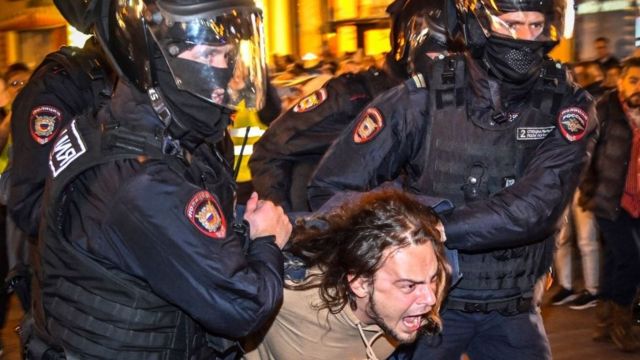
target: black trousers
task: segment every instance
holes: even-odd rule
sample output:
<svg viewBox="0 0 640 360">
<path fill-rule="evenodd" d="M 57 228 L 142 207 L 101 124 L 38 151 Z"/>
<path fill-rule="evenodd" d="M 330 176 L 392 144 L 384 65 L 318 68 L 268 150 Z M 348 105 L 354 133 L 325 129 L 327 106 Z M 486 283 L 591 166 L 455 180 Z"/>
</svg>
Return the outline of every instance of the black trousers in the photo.
<svg viewBox="0 0 640 360">
<path fill-rule="evenodd" d="M 638 247 L 638 237 L 640 237 L 640 219 L 633 218 L 623 209 L 617 220 L 613 221 L 599 217 L 597 219 L 603 239 L 603 266 L 601 285 L 601 298 L 610 300 L 622 306 L 627 306 L 631 304 L 637 289 L 640 284 L 640 251 Z"/>
</svg>

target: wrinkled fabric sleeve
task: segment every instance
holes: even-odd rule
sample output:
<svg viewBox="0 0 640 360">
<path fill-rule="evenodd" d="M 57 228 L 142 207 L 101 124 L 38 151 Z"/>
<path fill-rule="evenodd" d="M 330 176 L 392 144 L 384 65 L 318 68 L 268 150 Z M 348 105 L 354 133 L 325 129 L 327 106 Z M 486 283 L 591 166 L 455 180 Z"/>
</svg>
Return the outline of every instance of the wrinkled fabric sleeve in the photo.
<svg viewBox="0 0 640 360">
<path fill-rule="evenodd" d="M 308 197 L 312 210 L 317 210 L 336 193 L 347 190 L 358 191 L 367 191 L 386 181 L 392 180 L 398 177 L 404 163 L 411 155 L 414 140 L 412 135 L 420 132 L 416 129 L 408 130 L 407 118 L 416 118 L 406 114 L 410 109 L 407 89 L 401 85 L 382 94 L 372 101 L 342 133 L 331 146 L 320 162 L 308 186 Z M 355 143 L 353 134 L 362 117 L 370 109 L 377 109 L 382 116 L 384 125 L 377 135 L 365 143 Z"/>
<path fill-rule="evenodd" d="M 571 142 L 564 138 L 559 129 L 553 130 L 535 151 L 521 178 L 516 180 L 515 184 L 498 192 L 487 199 L 471 202 L 455 210 L 446 219 L 447 246 L 454 249 L 470 251 L 484 251 L 501 248 L 511 248 L 539 241 L 553 234 L 556 230 L 558 220 L 576 189 L 581 173 L 589 161 L 597 131 L 597 119 L 592 103 L 582 104 L 589 117 L 590 128 L 585 136 L 580 140 Z"/>
<path fill-rule="evenodd" d="M 207 236 L 191 223 L 184 210 L 192 196 L 202 189 L 184 183 L 180 177 L 161 176 L 145 174 L 128 183 L 116 197 L 105 222 L 104 233 L 110 243 L 122 255 L 120 266 L 146 280 L 155 293 L 179 307 L 213 334 L 230 338 L 240 338 L 260 328 L 272 315 L 282 301 L 283 281 L 283 256 L 271 237 L 265 237 L 250 241 L 246 252 L 243 245 L 247 239 L 243 239 L 232 228 L 233 219 L 226 219 L 226 237 L 218 239 Z"/>
<path fill-rule="evenodd" d="M 315 108 L 305 112 L 296 112 L 291 108 L 274 121 L 254 146 L 254 151 L 249 161 L 254 187 L 261 197 L 271 200 L 280 205 L 287 211 L 292 210 L 292 203 L 290 197 L 290 190 L 292 183 L 293 169 L 298 162 L 312 161 L 316 158 L 322 156 L 329 146 L 351 121 L 360 108 L 354 111 L 352 103 L 349 98 L 350 94 L 346 86 L 345 80 L 341 78 L 336 78 L 329 81 L 324 88 L 327 94 L 327 99 Z"/>
</svg>

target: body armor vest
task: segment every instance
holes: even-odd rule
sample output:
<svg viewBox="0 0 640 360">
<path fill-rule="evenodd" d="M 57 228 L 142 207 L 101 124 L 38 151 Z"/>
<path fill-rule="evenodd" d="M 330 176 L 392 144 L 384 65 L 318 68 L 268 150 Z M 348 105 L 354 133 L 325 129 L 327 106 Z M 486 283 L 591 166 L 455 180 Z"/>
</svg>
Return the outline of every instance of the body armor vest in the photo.
<svg viewBox="0 0 640 360">
<path fill-rule="evenodd" d="M 234 359 L 237 349 L 232 341 L 207 335 L 197 323 L 178 308 L 155 295 L 145 282 L 115 269 L 108 269 L 85 252 L 76 248 L 65 238 L 62 230 L 67 204 L 65 194 L 73 190 L 73 179 L 89 168 L 115 160 L 136 158 L 140 156 L 167 161 L 171 167 L 184 173 L 186 166 L 177 156 L 167 155 L 167 147 L 160 128 L 156 134 L 149 131 L 132 131 L 122 127 L 100 127 L 94 118 L 84 117 L 70 123 L 61 133 L 52 150 L 50 165 L 53 174 L 46 197 L 46 228 L 42 230 L 34 287 L 34 306 L 35 336 L 52 348 L 63 351 L 68 358 L 111 359 Z M 145 234 L 129 234 L 133 237 L 143 237 Z"/>
<path fill-rule="evenodd" d="M 458 207 L 470 202 L 487 198 L 504 188 L 512 185 L 521 177 L 536 147 L 555 127 L 555 117 L 565 89 L 564 78 L 556 73 L 549 75 L 549 71 L 543 71 L 543 75 L 526 102 L 514 109 L 513 113 L 503 112 L 499 106 L 473 107 L 475 94 L 469 89 L 471 81 L 483 81 L 475 74 L 469 74 L 475 69 L 461 55 L 434 62 L 435 70 L 427 81 L 429 92 L 429 104 L 425 136 L 420 153 L 424 158 L 417 163 L 430 165 L 427 169 L 417 172 L 417 177 L 410 177 L 409 186 L 413 191 L 431 196 L 449 199 Z M 522 296 L 531 290 L 538 277 L 545 272 L 550 264 L 553 241 L 548 240 L 521 247 L 482 253 L 459 253 L 462 280 L 451 292 L 451 297 L 468 300 L 487 300 Z M 545 68 L 555 67 L 555 63 L 550 63 Z M 532 98 L 543 97 L 534 103 Z"/>
</svg>

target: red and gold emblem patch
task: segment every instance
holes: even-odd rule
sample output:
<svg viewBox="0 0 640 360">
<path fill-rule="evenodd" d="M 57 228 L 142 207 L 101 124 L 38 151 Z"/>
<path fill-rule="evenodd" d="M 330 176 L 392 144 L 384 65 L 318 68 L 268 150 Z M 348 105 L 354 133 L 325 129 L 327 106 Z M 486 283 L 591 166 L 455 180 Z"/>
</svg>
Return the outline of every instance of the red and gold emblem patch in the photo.
<svg viewBox="0 0 640 360">
<path fill-rule="evenodd" d="M 216 200 L 210 192 L 203 190 L 194 195 L 189 202 L 185 210 L 186 215 L 192 224 L 202 233 L 212 238 L 218 239 L 222 239 L 226 237 L 226 229 L 227 227 L 226 220 Z"/>
<path fill-rule="evenodd" d="M 60 121 L 62 121 L 62 115 L 60 110 L 52 106 L 43 105 L 45 106 L 38 106 L 31 111 L 30 118 L 30 132 L 33 139 L 39 144 L 45 144 L 55 137 L 60 127 Z"/>
<path fill-rule="evenodd" d="M 322 88 L 303 98 L 293 107 L 293 111 L 297 113 L 310 111 L 318 106 L 324 102 L 327 98 L 327 92 L 325 88 Z"/>
<path fill-rule="evenodd" d="M 581 109 L 576 107 L 572 107 L 561 111 L 558 117 L 558 126 L 563 136 L 571 142 L 579 140 L 584 137 L 588 126 L 588 115 Z"/>
<path fill-rule="evenodd" d="M 369 108 L 361 115 L 359 119 L 353 134 L 353 141 L 358 144 L 366 143 L 371 140 L 381 131 L 384 126 L 383 118 L 381 114 L 378 109 L 374 108 Z"/>
</svg>

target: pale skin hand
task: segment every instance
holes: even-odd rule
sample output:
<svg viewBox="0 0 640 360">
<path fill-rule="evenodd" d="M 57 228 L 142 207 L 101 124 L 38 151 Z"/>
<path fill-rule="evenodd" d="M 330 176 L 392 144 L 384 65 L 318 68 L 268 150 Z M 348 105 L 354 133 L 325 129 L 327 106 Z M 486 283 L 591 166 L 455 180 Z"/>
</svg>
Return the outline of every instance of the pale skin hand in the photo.
<svg viewBox="0 0 640 360">
<path fill-rule="evenodd" d="M 257 193 L 254 192 L 251 196 L 247 203 L 244 218 L 250 224 L 250 237 L 252 240 L 260 237 L 274 235 L 276 244 L 281 250 L 288 241 L 292 230 L 291 223 L 281 207 L 274 204 L 271 201 L 259 200 Z"/>
</svg>

